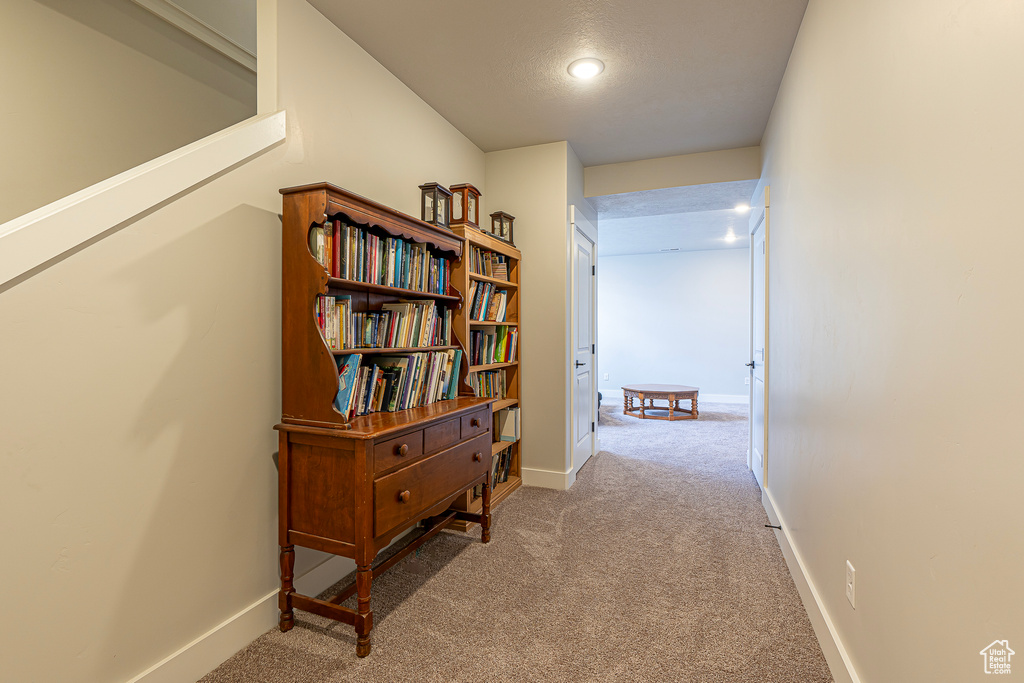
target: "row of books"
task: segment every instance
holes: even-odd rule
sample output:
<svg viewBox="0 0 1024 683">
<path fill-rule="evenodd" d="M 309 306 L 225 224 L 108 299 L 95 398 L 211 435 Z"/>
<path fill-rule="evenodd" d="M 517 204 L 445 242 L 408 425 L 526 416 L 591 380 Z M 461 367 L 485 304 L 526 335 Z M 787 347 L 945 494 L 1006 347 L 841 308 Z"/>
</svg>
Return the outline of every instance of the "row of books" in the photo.
<svg viewBox="0 0 1024 683">
<path fill-rule="evenodd" d="M 451 270 L 451 260 L 436 257 L 430 253 L 425 245 L 393 237 L 384 238 L 338 219 L 319 226 L 314 226 L 309 233 L 309 244 L 311 252 L 333 277 L 355 281 L 446 295 L 449 289 Z"/>
<path fill-rule="evenodd" d="M 492 330 L 470 330 L 470 365 L 484 365 L 493 363 L 514 362 L 517 356 L 518 327 L 512 326 L 499 325 Z"/>
<path fill-rule="evenodd" d="M 383 304 L 380 311 L 352 312 L 351 295 L 318 295 L 315 308 L 318 326 L 329 347 L 336 351 L 357 348 L 407 348 L 451 345 L 452 315 L 450 309 L 440 307 L 432 300 L 400 300 L 396 302 Z"/>
<path fill-rule="evenodd" d="M 520 440 L 521 432 L 520 407 L 516 406 L 512 406 L 498 411 L 495 416 L 495 429 L 498 434 L 498 441 L 514 442 Z"/>
<path fill-rule="evenodd" d="M 468 299 L 470 303 L 470 320 L 505 321 L 508 296 L 508 292 L 498 288 L 496 284 L 475 281 L 471 281 Z"/>
<path fill-rule="evenodd" d="M 514 450 L 510 447 L 501 451 L 492 458 L 492 486 L 506 482 L 509 474 Z"/>
<path fill-rule="evenodd" d="M 468 252 L 468 263 L 470 272 L 477 274 L 508 281 L 508 260 L 506 256 L 474 246 L 470 246 Z"/>
<path fill-rule="evenodd" d="M 472 373 L 468 378 L 467 381 L 474 390 L 476 396 L 500 399 L 505 398 L 506 386 L 505 370 L 498 370 L 496 371 L 484 371 Z"/>
<path fill-rule="evenodd" d="M 511 467 L 513 456 L 512 448 L 508 447 L 492 456 L 491 480 L 492 484 L 492 488 L 498 484 L 507 482 Z M 481 484 L 473 488 L 473 497 L 478 498 L 482 497 L 483 485 Z"/>
<path fill-rule="evenodd" d="M 424 352 L 390 356 L 363 356 L 359 354 L 347 354 L 339 358 L 339 387 L 334 406 L 346 419 L 374 412 L 390 412 L 428 405 L 437 401 L 454 399 L 458 392 L 458 375 L 463 352 L 456 350 Z"/>
</svg>

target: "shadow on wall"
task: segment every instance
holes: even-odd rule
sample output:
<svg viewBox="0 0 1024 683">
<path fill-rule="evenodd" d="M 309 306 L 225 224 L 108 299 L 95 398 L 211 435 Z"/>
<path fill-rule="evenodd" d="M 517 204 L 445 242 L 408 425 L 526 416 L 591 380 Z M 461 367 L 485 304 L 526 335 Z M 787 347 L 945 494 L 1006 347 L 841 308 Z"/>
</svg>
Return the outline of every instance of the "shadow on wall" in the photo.
<svg viewBox="0 0 1024 683">
<path fill-rule="evenodd" d="M 183 74 L 191 79 L 204 84 L 215 91 L 249 106 L 251 110 L 242 120 L 256 113 L 256 75 L 199 40 L 128 0 L 34 0 L 150 58 Z M 255 1 L 251 9 L 255 13 Z"/>
<path fill-rule="evenodd" d="M 123 448 L 104 450 L 105 459 L 95 463 L 121 480 L 134 480 L 132 491 L 117 485 L 106 490 L 107 478 L 96 472 L 95 506 L 116 500 L 122 519 L 113 522 L 122 553 L 109 597 L 115 606 L 97 630 L 105 635 L 102 657 L 117 657 L 132 643 L 155 643 L 168 654 L 276 587 L 276 471 L 273 459 L 280 408 L 280 221 L 276 215 L 250 206 L 239 206 L 110 275 L 128 293 L 133 321 L 153 337 L 151 348 L 137 349 L 145 357 L 133 420 L 114 429 L 124 429 Z M 119 422 L 114 401 L 92 406 L 97 420 Z M 93 381 L 102 383 L 105 372 L 127 372 L 128 367 L 95 368 Z M 119 398 L 133 403 L 133 395 Z"/>
</svg>

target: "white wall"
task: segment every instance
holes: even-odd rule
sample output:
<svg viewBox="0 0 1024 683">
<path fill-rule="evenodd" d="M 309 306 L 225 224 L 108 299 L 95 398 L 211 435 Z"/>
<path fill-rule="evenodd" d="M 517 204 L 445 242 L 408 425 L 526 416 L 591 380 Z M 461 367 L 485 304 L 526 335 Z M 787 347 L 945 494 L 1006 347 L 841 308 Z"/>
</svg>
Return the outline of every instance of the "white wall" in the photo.
<svg viewBox="0 0 1024 683">
<path fill-rule="evenodd" d="M 0 543 L 6 549 L 0 571 L 5 619 L 0 627 L 0 653 L 5 679 L 24 681 L 119 681 L 129 679 L 274 591 L 278 584 L 274 424 L 280 420 L 280 188 L 325 179 L 411 214 L 418 213 L 418 183 L 466 181 L 484 189 L 484 154 L 304 1 L 280 0 L 277 36 L 280 105 L 288 110 L 289 135 L 287 143 L 12 286 L 0 288 L 0 434 Z M 320 558 L 312 553 L 300 557 L 300 570 Z"/>
<path fill-rule="evenodd" d="M 5 0 L 0 28 L 0 89 L 3 93 L 2 130 L 3 163 L 0 167 L 0 222 L 4 222 L 245 119 L 255 113 L 255 76 L 126 0 L 94 0 L 86 3 L 69 0 Z"/>
<path fill-rule="evenodd" d="M 524 484 L 564 488 L 565 476 L 569 470 L 568 393 L 568 370 L 567 349 L 569 324 L 567 263 L 568 209 L 567 190 L 568 146 L 565 142 L 487 153 L 486 158 L 486 211 L 503 210 L 515 216 L 514 236 L 516 245 L 523 253 L 520 268 L 521 296 L 520 310 L 521 336 L 520 344 L 522 411 L 522 463 Z"/>
<path fill-rule="evenodd" d="M 586 197 L 593 197 L 676 187 L 759 179 L 760 175 L 760 146 L 733 149 L 657 158 L 587 167 L 584 171 Z"/>
<path fill-rule="evenodd" d="M 600 361 L 598 371 L 600 389 L 606 401 L 611 396 L 621 396 L 621 387 L 626 384 L 649 383 L 681 384 L 698 387 L 704 401 L 708 395 L 726 395 L 732 400 L 745 400 L 749 390 L 743 379 L 749 375 L 744 365 L 749 355 L 749 249 L 720 249 L 716 250 L 600 257 L 598 263 Z"/>
<path fill-rule="evenodd" d="M 863 682 L 983 680 L 981 649 L 997 638 L 1024 653 L 1024 506 L 1020 427 L 1023 400 L 1021 258 L 1024 248 L 1018 198 L 1024 185 L 1024 89 L 1024 5 L 1017 2 L 811 0 L 764 139 L 764 178 L 770 185 L 770 413 L 767 487 Z M 844 563 L 848 558 L 857 569 L 857 608 L 844 597 Z M 1024 670 L 1021 653 L 1012 668 Z"/>
</svg>

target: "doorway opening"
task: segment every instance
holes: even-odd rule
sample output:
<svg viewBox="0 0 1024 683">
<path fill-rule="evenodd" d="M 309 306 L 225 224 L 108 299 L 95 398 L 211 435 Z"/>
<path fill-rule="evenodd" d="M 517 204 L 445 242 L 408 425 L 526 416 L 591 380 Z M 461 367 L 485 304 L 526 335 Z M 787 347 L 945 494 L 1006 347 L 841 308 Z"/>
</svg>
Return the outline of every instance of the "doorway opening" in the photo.
<svg viewBox="0 0 1024 683">
<path fill-rule="evenodd" d="M 694 390 L 676 392 L 687 398 L 674 402 L 645 398 L 644 418 L 693 418 L 699 421 L 747 422 L 750 417 L 751 361 L 751 202 L 758 181 L 751 180 L 672 188 L 588 198 L 598 212 L 602 235 L 598 250 L 598 387 L 601 394 L 601 419 L 597 425 L 601 441 L 604 417 L 614 415 L 617 425 L 640 420 L 639 396 L 622 388 L 640 385 L 664 385 Z M 684 421 L 666 423 L 680 433 L 690 426 Z M 748 441 L 734 445 L 748 462 Z M 680 410 L 693 409 L 692 415 L 680 415 Z"/>
</svg>

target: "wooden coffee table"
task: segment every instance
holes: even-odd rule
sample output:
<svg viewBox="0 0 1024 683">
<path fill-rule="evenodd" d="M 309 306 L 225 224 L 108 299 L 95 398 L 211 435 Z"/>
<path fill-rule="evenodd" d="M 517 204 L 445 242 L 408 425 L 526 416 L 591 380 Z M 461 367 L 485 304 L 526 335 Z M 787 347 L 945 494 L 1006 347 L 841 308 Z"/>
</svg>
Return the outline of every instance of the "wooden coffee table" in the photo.
<svg viewBox="0 0 1024 683">
<path fill-rule="evenodd" d="M 624 400 L 623 414 L 630 414 L 643 419 L 682 420 L 698 418 L 698 388 L 680 385 L 658 384 L 638 384 L 634 385 L 623 386 Z M 645 401 L 650 403 L 646 406 L 647 410 L 666 410 L 666 408 L 653 406 L 655 399 L 668 401 L 668 416 L 645 415 Z M 686 410 L 679 407 L 679 400 L 690 399 L 690 409 Z M 639 398 L 639 407 L 633 407 L 633 398 Z"/>
</svg>

